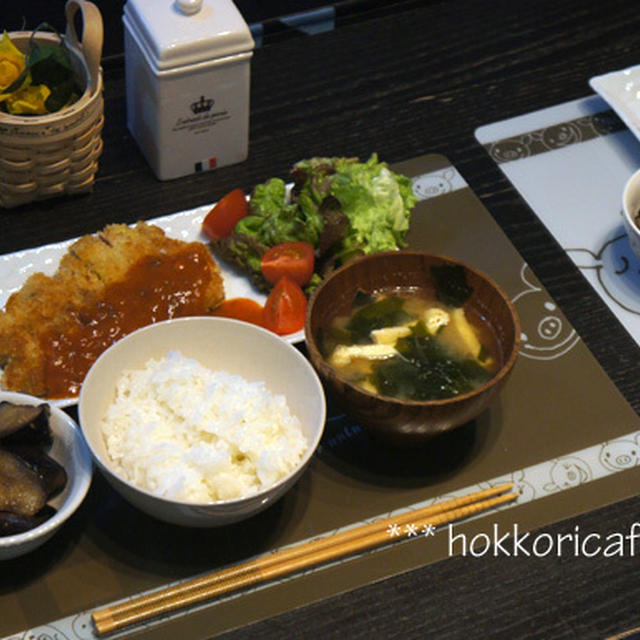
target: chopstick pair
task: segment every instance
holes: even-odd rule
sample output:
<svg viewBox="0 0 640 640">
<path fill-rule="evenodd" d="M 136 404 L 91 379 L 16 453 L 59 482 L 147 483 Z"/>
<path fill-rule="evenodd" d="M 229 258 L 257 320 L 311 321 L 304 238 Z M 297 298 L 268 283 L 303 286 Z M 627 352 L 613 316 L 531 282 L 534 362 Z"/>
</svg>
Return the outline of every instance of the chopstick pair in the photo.
<svg viewBox="0 0 640 640">
<path fill-rule="evenodd" d="M 410 526 L 416 531 L 421 527 L 435 527 L 468 517 L 514 500 L 518 497 L 518 493 L 504 493 L 513 489 L 512 482 L 503 485 L 375 521 L 370 523 L 284 549 L 169 587 L 93 612 L 92 617 L 97 633 L 101 635 L 186 607 L 250 586 L 384 545 L 392 540 L 402 528 Z"/>
</svg>

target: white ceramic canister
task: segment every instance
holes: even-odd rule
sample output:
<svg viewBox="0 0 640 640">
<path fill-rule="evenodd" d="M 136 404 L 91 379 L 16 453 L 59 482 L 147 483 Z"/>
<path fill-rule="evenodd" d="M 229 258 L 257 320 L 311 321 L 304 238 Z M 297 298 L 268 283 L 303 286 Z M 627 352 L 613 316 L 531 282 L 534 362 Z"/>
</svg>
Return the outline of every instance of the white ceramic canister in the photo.
<svg viewBox="0 0 640 640">
<path fill-rule="evenodd" d="M 167 180 L 243 161 L 248 156 L 250 65 L 254 43 L 248 26 L 231 0 L 127 0 L 123 14 L 125 54 L 127 126 L 159 180 Z"/>
</svg>

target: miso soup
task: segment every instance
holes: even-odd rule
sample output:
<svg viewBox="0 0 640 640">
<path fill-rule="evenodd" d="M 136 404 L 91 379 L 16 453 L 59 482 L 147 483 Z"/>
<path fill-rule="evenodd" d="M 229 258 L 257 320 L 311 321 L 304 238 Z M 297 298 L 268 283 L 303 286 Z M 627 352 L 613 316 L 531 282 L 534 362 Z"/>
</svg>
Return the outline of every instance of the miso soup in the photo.
<svg viewBox="0 0 640 640">
<path fill-rule="evenodd" d="M 500 354 L 496 339 L 487 323 L 477 313 L 445 304 L 428 293 L 411 289 L 387 291 L 374 295 L 358 294 L 349 313 L 334 318 L 330 326 L 323 331 L 320 342 L 323 355 L 330 365 L 350 381 L 371 392 L 406 400 L 423 401 L 449 398 L 471 391 L 491 379 L 500 367 Z"/>
</svg>

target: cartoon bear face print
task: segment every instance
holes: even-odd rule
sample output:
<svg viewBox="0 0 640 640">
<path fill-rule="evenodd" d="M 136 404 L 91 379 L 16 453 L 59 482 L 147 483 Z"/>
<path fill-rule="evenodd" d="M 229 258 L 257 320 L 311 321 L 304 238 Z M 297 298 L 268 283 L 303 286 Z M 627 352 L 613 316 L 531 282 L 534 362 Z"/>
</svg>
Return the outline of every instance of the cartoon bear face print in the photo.
<svg viewBox="0 0 640 640">
<path fill-rule="evenodd" d="M 521 270 L 521 279 L 525 288 L 512 299 L 520 318 L 522 326 L 522 339 L 520 355 L 537 360 L 552 360 L 565 354 L 578 342 L 579 338 L 576 332 L 561 314 L 557 306 L 545 293 L 541 288 L 535 285 L 529 267 L 525 263 Z"/>
<path fill-rule="evenodd" d="M 487 490 L 502 486 L 509 483 L 513 484 L 511 491 L 519 494 L 518 503 L 528 502 L 536 498 L 536 488 L 524 477 L 524 470 L 518 470 L 508 475 L 499 477 L 487 482 L 480 482 L 477 486 L 477 490 Z"/>
<path fill-rule="evenodd" d="M 519 502 L 528 502 L 534 500 L 536 496 L 536 491 L 534 485 L 526 479 L 524 470 L 520 470 L 511 474 L 509 481 L 514 484 L 514 491 L 520 494 Z"/>
<path fill-rule="evenodd" d="M 23 636 L 21 635 L 18 637 L 31 638 L 42 640 L 71 640 L 71 636 L 65 633 L 56 626 L 47 624 L 29 630 L 29 632 Z M 16 636 L 10 636 L 15 638 Z"/>
<path fill-rule="evenodd" d="M 495 479 L 490 482 L 482 482 L 478 484 L 479 489 L 484 490 L 503 485 L 509 483 L 513 483 L 513 491 L 519 494 L 519 503 L 528 502 L 536 498 L 536 490 L 534 486 L 525 476 L 525 470 L 519 470 L 505 476 Z"/>
<path fill-rule="evenodd" d="M 550 492 L 560 491 L 571 488 L 590 481 L 593 477 L 592 470 L 587 462 L 574 456 L 568 456 L 554 462 L 550 470 L 550 481 L 544 485 L 545 491 Z"/>
<path fill-rule="evenodd" d="M 603 293 L 620 307 L 634 314 L 640 314 L 640 260 L 633 252 L 629 243 L 628 236 L 623 232 L 617 233 L 605 242 L 598 252 L 593 252 L 587 249 L 566 249 L 567 253 L 581 270 L 595 270 L 599 285 Z"/>
<path fill-rule="evenodd" d="M 72 621 L 72 628 L 74 635 L 74 640 L 94 640 L 96 636 L 93 630 L 93 625 L 90 614 L 86 613 L 76 615 Z"/>
<path fill-rule="evenodd" d="M 518 138 L 513 138 L 500 141 L 489 145 L 488 151 L 490 156 L 498 163 L 507 162 L 523 158 L 529 157 L 532 153 L 530 145 L 532 141 L 530 134 L 525 134 Z"/>
<path fill-rule="evenodd" d="M 607 469 L 613 472 L 634 467 L 640 463 L 640 452 L 638 442 L 630 439 L 622 439 L 611 442 L 603 443 L 599 456 L 600 463 Z"/>
<path fill-rule="evenodd" d="M 420 176 L 414 178 L 412 188 L 415 195 L 421 200 L 432 198 L 453 191 L 454 187 L 453 180 L 454 182 L 455 173 L 453 168 L 447 168 L 447 169 Z"/>
<path fill-rule="evenodd" d="M 565 123 L 545 128 L 541 134 L 542 140 L 546 148 L 551 149 L 557 149 L 581 141 L 582 137 L 580 127 L 572 123 Z"/>
</svg>

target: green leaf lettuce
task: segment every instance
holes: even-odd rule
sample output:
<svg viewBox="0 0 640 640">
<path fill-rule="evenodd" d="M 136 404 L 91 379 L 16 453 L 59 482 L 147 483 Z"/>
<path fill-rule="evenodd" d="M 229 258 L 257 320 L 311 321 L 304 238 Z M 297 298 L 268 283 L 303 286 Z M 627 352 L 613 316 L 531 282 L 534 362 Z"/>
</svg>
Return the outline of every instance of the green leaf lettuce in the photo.
<svg viewBox="0 0 640 640">
<path fill-rule="evenodd" d="M 374 153 L 365 163 L 355 158 L 338 157 L 332 158 L 315 157 L 296 163 L 292 169 L 293 186 L 289 195 L 284 180 L 273 178 L 256 186 L 249 201 L 249 215 L 237 224 L 231 236 L 213 245 L 242 269 L 248 271 L 258 286 L 264 289 L 264 281 L 259 270 L 259 259 L 265 250 L 282 242 L 303 241 L 310 243 L 316 251 L 316 272 L 311 285 L 317 285 L 322 277 L 341 264 L 358 255 L 403 248 L 412 209 L 417 199 L 412 192 L 410 178 L 392 172 Z M 251 256 L 242 253 L 251 252 Z"/>
</svg>

